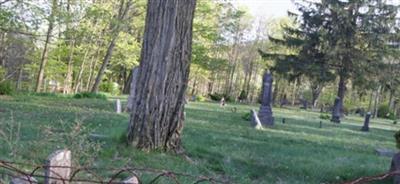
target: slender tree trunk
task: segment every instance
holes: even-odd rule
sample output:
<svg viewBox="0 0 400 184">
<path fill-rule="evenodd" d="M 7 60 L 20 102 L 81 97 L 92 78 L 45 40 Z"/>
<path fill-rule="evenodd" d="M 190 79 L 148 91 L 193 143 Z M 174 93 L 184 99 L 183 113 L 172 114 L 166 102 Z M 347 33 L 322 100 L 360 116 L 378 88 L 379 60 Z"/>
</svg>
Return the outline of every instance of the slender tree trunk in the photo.
<svg viewBox="0 0 400 184">
<path fill-rule="evenodd" d="M 372 118 L 376 118 L 378 115 L 378 107 L 380 99 L 381 86 L 378 86 L 377 90 L 375 92 L 374 102 L 374 106 L 373 111 Z"/>
<path fill-rule="evenodd" d="M 368 112 L 373 112 L 371 111 L 372 107 L 372 103 L 374 94 L 374 91 L 371 91 L 370 98 L 369 99 Z"/>
<path fill-rule="evenodd" d="M 194 96 L 196 91 L 197 83 L 197 79 L 195 76 L 193 83 L 191 92 L 191 96 Z"/>
<path fill-rule="evenodd" d="M 82 76 L 84 71 L 87 58 L 89 51 L 89 50 L 88 48 L 85 52 L 80 68 L 79 73 L 78 71 L 78 75 L 75 81 L 74 92 L 77 93 L 78 93 L 80 88 L 81 88 L 82 82 Z"/>
<path fill-rule="evenodd" d="M 130 92 L 130 90 L 131 86 L 130 88 L 132 81 L 132 77 L 133 71 L 132 69 L 129 73 L 128 78 L 125 83 L 124 85 L 123 92 L 122 90 L 123 94 L 129 94 Z"/>
<path fill-rule="evenodd" d="M 338 92 L 337 97 L 337 101 L 336 99 L 333 107 L 332 116 L 332 117 L 331 121 L 333 122 L 340 123 L 340 119 L 343 115 L 343 106 L 344 98 L 346 90 L 346 79 L 342 73 L 339 77 Z"/>
<path fill-rule="evenodd" d="M 279 89 L 279 87 L 280 77 L 275 77 L 278 79 L 274 81 L 276 82 L 275 83 L 272 96 L 272 104 L 275 105 L 277 100 Z"/>
<path fill-rule="evenodd" d="M 128 0 L 128 1 L 125 5 L 125 1 L 120 1 L 120 7 L 118 17 L 118 21 L 120 21 L 120 22 L 116 24 L 112 22 L 111 24 L 115 24 L 115 26 L 111 26 L 111 30 L 113 35 L 105 56 L 102 64 L 95 80 L 95 82 L 92 88 L 91 92 L 96 93 L 97 93 L 103 76 L 108 64 L 109 64 L 115 45 L 118 38 L 120 29 L 120 25 L 122 22 L 126 17 L 129 10 L 132 4 L 132 0 Z"/>
<path fill-rule="evenodd" d="M 117 37 L 114 37 L 110 43 L 108 47 L 107 51 L 102 64 L 95 80 L 95 82 L 92 88 L 91 92 L 96 93 L 98 92 L 99 86 L 100 84 L 105 71 L 110 60 L 116 43 Z"/>
<path fill-rule="evenodd" d="M 52 32 L 54 24 L 54 20 L 55 12 L 57 8 L 57 0 L 53 0 L 52 3 L 52 8 L 51 13 L 49 19 L 49 24 L 46 36 L 46 41 L 45 39 L 44 47 L 41 58 L 41 62 L 37 78 L 36 85 L 36 92 L 40 92 L 42 87 L 43 83 L 45 68 L 47 63 L 48 57 L 48 46 L 50 42 Z"/>
<path fill-rule="evenodd" d="M 394 89 L 390 89 L 389 92 L 389 100 L 388 104 L 389 103 L 388 105 L 390 110 L 394 111 L 393 112 L 395 111 L 394 106 L 395 97 L 394 99 L 395 90 Z"/>
<path fill-rule="evenodd" d="M 23 74 L 23 70 L 24 66 L 22 65 L 21 65 L 18 72 L 18 77 L 16 85 L 16 89 L 19 90 L 21 90 L 21 86 Z"/>
<path fill-rule="evenodd" d="M 248 79 L 246 86 L 246 87 L 245 89 L 247 94 L 246 99 L 249 99 L 250 91 L 250 85 L 252 80 L 254 67 L 254 63 L 255 62 L 251 61 L 249 74 Z"/>
<path fill-rule="evenodd" d="M 5 50 L 6 45 L 5 47 L 6 34 L 5 32 L 1 32 L 0 35 L 0 66 L 5 66 L 4 52 L 6 49 Z"/>
<path fill-rule="evenodd" d="M 64 86 L 63 93 L 67 94 L 71 93 L 73 76 L 73 63 L 74 47 L 74 41 L 71 41 L 70 46 L 70 52 L 68 58 L 67 70 L 66 77 L 64 84 Z"/>
<path fill-rule="evenodd" d="M 67 21 L 66 26 L 66 37 L 67 41 L 69 44 L 69 53 L 67 61 L 67 70 L 66 77 L 64 83 L 63 93 L 66 94 L 68 94 L 72 92 L 72 88 L 73 72 L 73 59 L 75 48 L 75 41 L 72 35 L 72 31 L 70 28 L 70 23 L 71 22 Z M 67 0 L 67 11 L 68 15 L 66 16 L 72 16 L 72 14 L 70 10 L 71 4 L 71 0 Z"/>
<path fill-rule="evenodd" d="M 93 83 L 93 79 L 95 72 L 96 67 L 97 65 L 97 61 L 98 61 L 101 49 L 100 48 L 102 44 L 99 44 L 99 46 L 96 51 L 95 53 L 96 54 L 92 56 L 89 66 L 90 66 L 89 69 L 89 73 L 88 71 L 89 75 L 87 81 L 86 87 L 86 91 L 90 91 L 88 90 L 91 89 Z"/>
<path fill-rule="evenodd" d="M 184 117 L 184 99 L 185 93 L 188 83 L 191 55 L 192 35 L 192 27 L 195 5 L 195 0 L 148 0 L 144 40 L 141 53 L 141 59 L 137 84 L 128 132 L 128 141 L 132 143 L 137 141 L 136 146 L 141 149 L 148 150 L 160 149 L 165 150 L 172 150 L 178 153 L 182 151 L 180 136 L 182 132 Z"/>
<path fill-rule="evenodd" d="M 313 84 L 315 85 L 311 85 L 312 95 L 312 104 L 313 108 L 316 108 L 317 107 L 318 99 L 322 91 L 323 87 L 323 85 L 321 84 Z"/>
<path fill-rule="evenodd" d="M 297 80 L 295 80 L 293 85 L 292 96 L 292 102 L 291 103 L 293 107 L 295 104 L 296 97 L 297 85 Z"/>
</svg>

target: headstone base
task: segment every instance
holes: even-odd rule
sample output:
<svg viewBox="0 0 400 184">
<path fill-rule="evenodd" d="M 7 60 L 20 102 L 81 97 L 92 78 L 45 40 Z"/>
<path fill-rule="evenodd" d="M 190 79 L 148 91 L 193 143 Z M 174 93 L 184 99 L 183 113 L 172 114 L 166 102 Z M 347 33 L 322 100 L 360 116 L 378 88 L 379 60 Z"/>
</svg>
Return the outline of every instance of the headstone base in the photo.
<svg viewBox="0 0 400 184">
<path fill-rule="evenodd" d="M 261 106 L 260 111 L 258 115 L 259 118 L 262 125 L 265 126 L 273 126 L 274 124 L 274 117 L 272 115 L 272 111 L 271 107 L 267 106 Z"/>
</svg>

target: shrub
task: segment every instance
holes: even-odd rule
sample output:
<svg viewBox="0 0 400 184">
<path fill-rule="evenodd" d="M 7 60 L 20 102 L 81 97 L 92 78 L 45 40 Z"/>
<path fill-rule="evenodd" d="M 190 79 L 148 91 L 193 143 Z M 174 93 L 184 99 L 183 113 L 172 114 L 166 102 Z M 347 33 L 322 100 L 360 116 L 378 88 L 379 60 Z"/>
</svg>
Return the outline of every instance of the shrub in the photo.
<svg viewBox="0 0 400 184">
<path fill-rule="evenodd" d="M 221 100 L 223 96 L 221 94 L 215 93 L 213 94 L 209 94 L 210 99 L 214 101 L 220 101 Z"/>
<path fill-rule="evenodd" d="M 103 82 L 99 87 L 100 91 L 112 94 L 112 95 L 116 95 L 120 94 L 119 85 L 117 83 L 111 82 Z"/>
<path fill-rule="evenodd" d="M 325 120 L 329 120 L 330 119 L 330 115 L 328 114 L 320 114 L 319 118 Z"/>
<path fill-rule="evenodd" d="M 204 96 L 198 95 L 197 95 L 195 100 L 199 102 L 203 102 L 207 100 L 206 99 Z"/>
<path fill-rule="evenodd" d="M 225 102 L 233 102 L 234 100 L 233 98 L 225 94 L 213 93 L 215 94 L 211 94 L 207 95 L 209 96 L 211 100 L 215 101 L 219 101 L 223 98 L 225 98 Z"/>
<path fill-rule="evenodd" d="M 381 118 L 385 118 L 393 120 L 397 118 L 396 117 L 393 111 L 391 111 L 388 105 L 381 105 L 378 107 L 378 111 L 377 116 Z"/>
<path fill-rule="evenodd" d="M 13 88 L 10 82 L 6 81 L 1 83 L 0 84 L 0 95 L 12 95 L 14 92 Z"/>
<path fill-rule="evenodd" d="M 251 114 L 252 113 L 248 112 L 246 113 L 242 116 L 242 120 L 243 119 L 247 121 L 250 121 L 251 119 Z"/>
<path fill-rule="evenodd" d="M 242 90 L 238 98 L 240 100 L 246 100 L 247 98 L 247 92 L 244 90 Z"/>
<path fill-rule="evenodd" d="M 98 99 L 107 100 L 107 96 L 105 94 L 99 93 L 83 92 L 82 93 L 78 93 L 73 96 L 74 98 L 78 99 L 87 98 L 94 99 Z"/>
</svg>

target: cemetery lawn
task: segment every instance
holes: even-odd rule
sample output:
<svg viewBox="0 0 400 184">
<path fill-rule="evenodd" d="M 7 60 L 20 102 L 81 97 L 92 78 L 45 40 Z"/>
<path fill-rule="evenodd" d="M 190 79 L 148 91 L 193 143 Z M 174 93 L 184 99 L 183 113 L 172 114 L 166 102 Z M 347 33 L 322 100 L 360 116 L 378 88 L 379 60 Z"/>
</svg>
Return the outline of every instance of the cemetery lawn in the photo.
<svg viewBox="0 0 400 184">
<path fill-rule="evenodd" d="M 340 124 L 335 124 L 323 119 L 323 127 L 319 128 L 319 113 L 293 109 L 285 109 L 273 108 L 276 126 L 262 130 L 251 129 L 248 122 L 241 117 L 255 106 L 229 104 L 221 109 L 217 103 L 193 102 L 186 107 L 186 121 L 182 139 L 187 155 L 193 161 L 168 153 L 155 152 L 147 153 L 126 146 L 122 138 L 127 127 L 129 114 L 115 114 L 113 98 L 107 100 L 85 99 L 74 99 L 69 97 L 51 96 L 36 96 L 18 95 L 13 97 L 0 96 L 0 159 L 35 164 L 42 164 L 48 155 L 58 149 L 73 147 L 74 159 L 80 159 L 80 164 L 87 163 L 94 167 L 107 168 L 121 168 L 125 166 L 144 167 L 219 178 L 230 182 L 243 184 L 248 183 L 338 183 L 364 176 L 381 174 L 387 171 L 392 158 L 377 156 L 374 149 L 379 148 L 395 149 L 394 134 L 400 125 L 393 125 L 391 121 L 379 119 L 371 122 L 370 133 L 359 132 L 363 119 L 355 116 L 348 117 Z M 86 140 L 88 133 L 105 135 L 111 137 L 102 139 L 99 153 L 92 151 L 97 149 L 95 142 Z M 106 177 L 114 173 L 104 169 L 95 172 Z M 179 177 L 180 183 L 193 183 L 195 179 Z M 156 175 L 142 174 L 144 183 L 148 182 Z M 30 166 L 22 166 L 27 171 L 32 170 Z M 237 113 L 231 111 L 231 107 L 237 107 Z M 0 169 L 0 183 L 4 171 Z M 286 124 L 281 123 L 282 118 L 286 118 Z M 165 179 L 159 183 L 167 183 Z M 7 134 L 8 138 L 3 137 Z"/>
</svg>

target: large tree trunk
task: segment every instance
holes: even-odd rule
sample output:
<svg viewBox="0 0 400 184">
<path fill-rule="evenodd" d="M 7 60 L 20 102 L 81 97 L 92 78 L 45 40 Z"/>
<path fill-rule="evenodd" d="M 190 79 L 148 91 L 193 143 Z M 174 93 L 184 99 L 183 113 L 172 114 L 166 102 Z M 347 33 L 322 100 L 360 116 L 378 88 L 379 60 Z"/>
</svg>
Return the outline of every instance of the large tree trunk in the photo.
<svg viewBox="0 0 400 184">
<path fill-rule="evenodd" d="M 128 135 L 128 141 L 131 143 L 137 142 L 136 146 L 141 149 L 146 150 L 152 150 L 156 149 L 171 150 L 178 152 L 182 151 L 180 136 L 183 127 L 184 113 L 184 102 L 185 92 L 187 88 L 190 66 L 192 38 L 192 27 L 195 5 L 195 0 L 149 0 L 147 10 L 146 22 L 144 39 L 141 54 L 141 58 L 135 96 L 131 114 Z"/>
<path fill-rule="evenodd" d="M 47 63 L 48 57 L 48 47 L 50 40 L 54 24 L 54 20 L 55 12 L 57 8 L 57 0 L 53 0 L 52 3 L 52 8 L 51 13 L 49 19 L 49 24 L 46 36 L 46 39 L 44 44 L 44 48 L 42 53 L 41 62 L 38 75 L 37 78 L 36 84 L 36 88 L 35 91 L 40 93 L 43 82 L 44 77 L 45 67 Z"/>
</svg>

